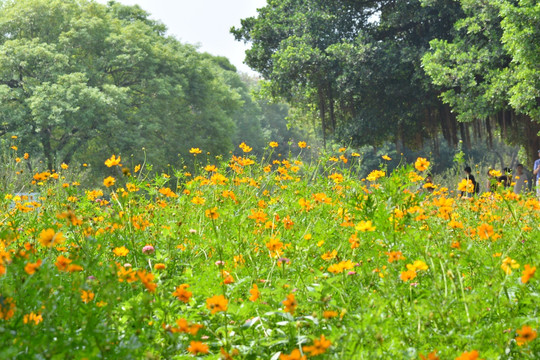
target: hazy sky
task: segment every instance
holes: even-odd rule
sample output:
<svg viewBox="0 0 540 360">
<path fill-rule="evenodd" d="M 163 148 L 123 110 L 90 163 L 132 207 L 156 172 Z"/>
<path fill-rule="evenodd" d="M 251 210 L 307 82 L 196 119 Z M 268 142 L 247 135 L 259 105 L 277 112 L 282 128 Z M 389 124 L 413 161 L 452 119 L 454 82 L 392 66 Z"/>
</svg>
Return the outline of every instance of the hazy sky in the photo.
<svg viewBox="0 0 540 360">
<path fill-rule="evenodd" d="M 116 0 L 127 5 L 138 5 L 151 14 L 151 18 L 160 20 L 168 27 L 168 34 L 177 37 L 181 42 L 200 45 L 200 51 L 223 56 L 229 58 L 232 64 L 236 66 L 239 71 L 254 74 L 247 66 L 243 64 L 244 52 L 247 47 L 241 42 L 237 42 L 229 31 L 231 27 L 240 25 L 240 19 L 257 15 L 256 9 L 262 7 L 266 4 L 266 0 Z M 107 3 L 107 0 L 97 0 L 101 3 Z"/>
</svg>

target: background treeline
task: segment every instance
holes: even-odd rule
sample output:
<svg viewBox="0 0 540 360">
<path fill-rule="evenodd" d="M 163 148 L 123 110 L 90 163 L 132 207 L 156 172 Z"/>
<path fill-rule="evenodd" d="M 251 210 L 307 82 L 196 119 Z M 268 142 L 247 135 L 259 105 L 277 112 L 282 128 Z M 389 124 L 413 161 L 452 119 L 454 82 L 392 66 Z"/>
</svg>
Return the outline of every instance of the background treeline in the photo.
<svg viewBox="0 0 540 360">
<path fill-rule="evenodd" d="M 246 55 L 246 63 L 262 74 L 267 81 L 264 88 L 270 96 L 286 100 L 320 120 L 319 133 L 324 141 L 332 139 L 357 145 L 382 145 L 389 141 L 395 143 L 398 151 L 405 147 L 417 149 L 427 144 L 436 156 L 440 153 L 441 137 L 453 148 L 461 139 L 467 149 L 479 141 L 491 146 L 497 133 L 508 143 L 524 148 L 523 160 L 532 161 L 540 147 L 538 135 L 540 116 L 540 4 L 534 0 L 460 0 L 375 1 L 363 0 L 268 0 L 266 6 L 258 10 L 258 16 L 244 19 L 240 27 L 230 29 L 237 39 L 252 44 Z"/>
<path fill-rule="evenodd" d="M 128 6 L 112 1 L 106 5 L 84 0 L 23 0 L 19 1 L 0 1 L 0 134 L 5 140 L 17 135 L 20 152 L 28 152 L 33 159 L 41 159 L 49 169 L 58 169 L 61 163 L 86 163 L 98 170 L 111 154 L 121 154 L 125 162 L 142 163 L 145 159 L 157 170 L 166 168 L 169 163 L 179 167 L 180 157 L 191 159 L 189 148 L 196 147 L 214 155 L 229 153 L 240 142 L 248 139 L 255 152 L 262 150 L 270 139 L 284 143 L 296 135 L 286 127 L 288 108 L 285 104 L 271 104 L 263 99 L 256 99 L 251 93 L 259 88 L 257 82 L 239 74 L 226 58 L 211 56 L 168 36 L 164 25 L 149 18 L 149 14 L 139 7 Z"/>
<path fill-rule="evenodd" d="M 245 62 L 265 78 L 261 81 L 238 73 L 226 58 L 200 53 L 196 48 L 167 35 L 165 25 L 149 18 L 149 14 L 137 6 L 126 6 L 111 0 L 106 6 L 88 0 L 0 0 L 0 138 L 7 143 L 16 134 L 20 152 L 26 152 L 52 170 L 62 164 L 87 163 L 96 171 L 104 168 L 103 160 L 111 154 L 120 154 L 125 162 L 153 164 L 155 171 L 191 164 L 190 148 L 199 148 L 212 157 L 239 150 L 237 145 L 245 140 L 256 155 L 262 153 L 270 140 L 280 143 L 280 152 L 295 151 L 297 140 L 308 140 L 313 150 L 335 144 L 347 145 L 363 154 L 360 173 L 376 168 L 382 153 L 400 161 L 402 152 L 407 160 L 419 155 L 430 157 L 437 173 L 450 168 L 460 140 L 469 162 L 485 161 L 490 167 L 514 166 L 520 160 L 530 167 L 540 145 L 537 134 L 540 129 L 540 5 L 534 0 L 453 1 L 449 0 L 379 1 L 268 0 L 257 16 L 242 20 L 241 26 L 230 30 L 238 40 L 250 43 Z"/>
</svg>

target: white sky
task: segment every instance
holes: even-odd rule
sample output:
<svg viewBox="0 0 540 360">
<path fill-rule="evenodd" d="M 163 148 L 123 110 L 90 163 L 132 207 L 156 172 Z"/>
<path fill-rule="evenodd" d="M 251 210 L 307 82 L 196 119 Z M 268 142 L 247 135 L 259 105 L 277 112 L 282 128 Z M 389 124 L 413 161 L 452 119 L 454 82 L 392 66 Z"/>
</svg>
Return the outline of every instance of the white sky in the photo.
<svg viewBox="0 0 540 360">
<path fill-rule="evenodd" d="M 151 14 L 151 18 L 162 21 L 167 27 L 169 35 L 175 36 L 180 42 L 199 45 L 199 51 L 227 57 L 239 71 L 251 74 L 255 74 L 247 65 L 243 64 L 244 52 L 248 47 L 241 42 L 235 41 L 233 36 L 228 30 L 233 26 L 240 27 L 240 20 L 244 18 L 257 15 L 256 9 L 265 6 L 267 0 L 116 0 L 127 5 L 138 5 Z M 108 0 L 97 0 L 97 2 L 106 4 Z"/>
</svg>

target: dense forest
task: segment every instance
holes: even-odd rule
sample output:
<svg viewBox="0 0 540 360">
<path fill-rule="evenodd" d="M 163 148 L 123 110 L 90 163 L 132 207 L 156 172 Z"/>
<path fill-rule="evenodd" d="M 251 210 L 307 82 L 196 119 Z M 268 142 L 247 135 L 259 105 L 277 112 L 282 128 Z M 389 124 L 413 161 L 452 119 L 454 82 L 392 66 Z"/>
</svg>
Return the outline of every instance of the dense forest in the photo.
<svg viewBox="0 0 540 360">
<path fill-rule="evenodd" d="M 256 17 L 243 19 L 241 27 L 230 29 L 237 39 L 252 44 L 246 55 L 246 63 L 262 74 L 267 81 L 265 88 L 269 95 L 289 102 L 319 118 L 321 136 L 348 142 L 351 138 L 354 145 L 380 145 L 387 141 L 418 148 L 428 139 L 434 143 L 432 147 L 437 153 L 439 133 L 453 147 L 461 140 L 468 146 L 480 140 L 490 145 L 496 132 L 508 143 L 523 146 L 529 160 L 535 157 L 540 144 L 537 133 L 540 128 L 540 5 L 534 0 L 495 0 L 477 1 L 463 0 L 377 1 L 269 0 Z"/>
<path fill-rule="evenodd" d="M 49 169 L 55 169 L 62 163 L 69 164 L 75 161 L 103 167 L 103 154 L 122 154 L 126 160 L 133 153 L 133 162 L 141 162 L 144 158 L 158 170 L 170 164 L 178 165 L 191 147 L 198 147 L 213 155 L 226 154 L 241 141 L 247 139 L 256 151 L 262 149 L 269 140 L 285 142 L 295 135 L 286 127 L 287 105 L 254 98 L 251 93 L 260 86 L 255 81 L 239 74 L 227 59 L 198 52 L 196 48 L 165 35 L 167 29 L 164 25 L 149 18 L 149 14 L 137 6 L 126 6 L 113 1 L 103 5 L 90 1 L 62 0 L 0 1 L 0 135 L 6 138 L 17 136 L 23 150 L 35 158 L 41 158 Z"/>
<path fill-rule="evenodd" d="M 345 144 L 353 148 L 390 149 L 395 153 L 415 151 L 432 152 L 436 164 L 447 164 L 460 140 L 466 149 L 504 146 L 497 138 L 522 150 L 522 159 L 530 165 L 540 144 L 537 134 L 540 129 L 540 7 L 536 1 L 487 0 L 482 2 L 465 0 L 373 1 L 269 0 L 256 16 L 241 20 L 241 26 L 231 28 L 233 37 L 250 45 L 245 60 L 263 79 L 240 75 L 228 59 L 199 52 L 197 48 L 167 35 L 167 28 L 138 6 L 127 6 L 111 0 L 106 6 L 89 0 L 0 0 L 0 135 L 4 140 L 16 135 L 23 149 L 35 159 L 41 159 L 50 170 L 64 163 L 88 163 L 98 170 L 103 167 L 103 151 L 139 162 L 146 160 L 157 169 L 184 165 L 190 148 L 197 147 L 216 157 L 235 150 L 240 142 L 246 141 L 260 155 L 270 140 L 285 144 L 311 137 L 312 145 Z"/>
</svg>

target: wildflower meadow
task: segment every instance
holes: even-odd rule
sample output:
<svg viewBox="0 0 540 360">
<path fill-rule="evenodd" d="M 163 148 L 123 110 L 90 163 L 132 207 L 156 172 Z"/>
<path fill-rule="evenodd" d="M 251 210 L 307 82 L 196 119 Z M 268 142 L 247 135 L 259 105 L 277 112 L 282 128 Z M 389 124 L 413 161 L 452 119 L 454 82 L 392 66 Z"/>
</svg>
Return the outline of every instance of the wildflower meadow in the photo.
<svg viewBox="0 0 540 360">
<path fill-rule="evenodd" d="M 430 159 L 419 158 L 414 164 L 403 163 L 391 173 L 386 169 L 387 155 L 365 179 L 356 176 L 361 156 L 343 147 L 314 157 L 305 141 L 294 145 L 300 154 L 288 157 L 285 144 L 271 142 L 262 157 L 250 156 L 250 145 L 240 144 L 242 155 L 220 160 L 206 154 L 205 149 L 191 148 L 193 168 L 170 168 L 169 173 L 155 174 L 144 164 L 133 164 L 122 156 L 107 154 L 102 158 L 109 172 L 98 187 L 83 186 L 79 167 L 63 164 L 53 171 L 26 166 L 33 160 L 13 145 L 3 171 L 6 187 L 1 197 L 0 262 L 0 359 L 309 359 L 540 359 L 539 321 L 540 289 L 536 268 L 540 262 L 540 203 L 534 195 L 517 195 L 501 187 L 494 191 L 467 198 L 460 196 L 458 189 L 423 182 L 430 168 Z M 459 183 L 461 191 L 469 184 Z"/>
</svg>

